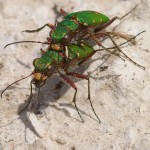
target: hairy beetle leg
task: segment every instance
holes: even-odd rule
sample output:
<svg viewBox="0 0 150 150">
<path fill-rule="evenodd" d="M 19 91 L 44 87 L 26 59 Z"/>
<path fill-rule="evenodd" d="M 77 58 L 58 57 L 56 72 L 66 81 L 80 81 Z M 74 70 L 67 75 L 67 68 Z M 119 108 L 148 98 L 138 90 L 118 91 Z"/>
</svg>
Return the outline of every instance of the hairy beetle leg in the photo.
<svg viewBox="0 0 150 150">
<path fill-rule="evenodd" d="M 96 49 L 95 51 L 94 51 L 89 55 L 82 60 L 78 65 L 79 66 L 85 62 L 93 56 L 97 51 Z"/>
<path fill-rule="evenodd" d="M 129 39 L 130 41 L 132 45 L 135 45 L 136 43 L 135 39 L 133 39 L 131 38 L 135 37 L 134 36 L 127 34 L 123 34 L 119 32 L 102 32 L 98 33 L 92 34 L 95 38 L 102 38 L 109 35 L 118 36 L 121 38 L 125 39 L 125 40 L 129 41 Z M 92 36 L 90 35 L 86 38 L 90 38 Z M 131 39 L 132 39 L 131 41 L 130 38 Z"/>
<path fill-rule="evenodd" d="M 120 58 L 124 61 L 126 61 L 121 57 L 120 56 L 120 55 L 112 52 L 101 44 L 93 35 L 89 32 L 90 35 L 93 40 L 100 46 L 104 49 L 111 54 L 112 54 Z M 116 48 L 116 47 L 115 46 L 115 48 Z"/>
<path fill-rule="evenodd" d="M 106 33 L 107 35 L 112 42 L 117 50 L 118 50 L 118 52 L 122 53 L 127 59 L 135 65 L 143 69 L 144 71 L 145 69 L 146 68 L 142 66 L 137 63 L 131 59 L 128 55 L 123 52 L 111 37 L 109 34 L 108 35 L 106 31 Z M 97 44 L 110 53 L 117 56 L 123 60 L 125 61 L 119 54 L 112 52 L 101 44 L 90 32 L 89 33 L 91 37 Z"/>
<path fill-rule="evenodd" d="M 94 31 L 95 33 L 101 31 L 102 30 L 114 22 L 117 18 L 117 17 L 118 16 L 114 17 L 106 23 L 105 23 L 99 27 L 97 27 Z"/>
<path fill-rule="evenodd" d="M 121 53 L 130 61 L 135 65 L 143 69 L 144 71 L 145 69 L 146 68 L 140 65 L 134 61 L 126 54 L 122 51 L 121 50 L 120 48 L 115 42 L 109 34 L 108 36 L 117 49 L 120 53 Z"/>
<path fill-rule="evenodd" d="M 105 36 L 105 32 L 101 33 L 96 33 L 99 32 L 104 29 L 111 24 L 117 19 L 117 16 L 114 17 L 106 23 L 105 23 L 99 27 L 97 27 L 94 31 L 95 34 L 92 35 L 94 36 L 98 35 L 96 36 L 100 35 L 100 37 L 98 38 Z M 87 32 L 85 32 L 82 36 L 82 38 L 89 33 Z M 107 32 L 106 31 L 106 33 L 107 33 Z M 87 38 L 88 38 L 88 37 L 87 36 Z"/>
<path fill-rule="evenodd" d="M 94 113 L 97 118 L 99 123 L 101 123 L 100 119 L 99 118 L 94 109 L 93 105 L 91 101 L 91 97 L 90 94 L 91 96 L 90 91 L 90 80 L 88 76 L 86 75 L 81 74 L 73 72 L 66 72 L 66 75 L 72 76 L 77 78 L 84 79 L 88 80 L 88 99 L 90 103 L 92 109 Z"/>
<path fill-rule="evenodd" d="M 76 86 L 67 76 L 60 74 L 60 77 L 67 83 L 75 90 L 75 93 L 73 98 L 73 102 L 75 106 L 76 110 L 78 114 L 81 119 L 82 122 L 84 122 L 84 121 L 80 113 L 76 104 L 76 100 L 77 88 Z"/>
</svg>

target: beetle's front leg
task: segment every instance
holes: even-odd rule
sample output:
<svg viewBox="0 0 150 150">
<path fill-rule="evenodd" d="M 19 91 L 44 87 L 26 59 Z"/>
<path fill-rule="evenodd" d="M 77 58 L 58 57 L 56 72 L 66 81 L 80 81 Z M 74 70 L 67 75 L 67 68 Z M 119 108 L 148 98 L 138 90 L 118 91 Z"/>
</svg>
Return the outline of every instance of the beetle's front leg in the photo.
<svg viewBox="0 0 150 150">
<path fill-rule="evenodd" d="M 52 29 L 56 28 L 55 27 L 54 25 L 47 23 L 49 24 L 46 24 L 41 27 L 34 30 L 25 30 L 21 32 L 26 32 L 30 33 L 35 32 L 39 32 L 40 31 L 47 26 Z"/>
</svg>

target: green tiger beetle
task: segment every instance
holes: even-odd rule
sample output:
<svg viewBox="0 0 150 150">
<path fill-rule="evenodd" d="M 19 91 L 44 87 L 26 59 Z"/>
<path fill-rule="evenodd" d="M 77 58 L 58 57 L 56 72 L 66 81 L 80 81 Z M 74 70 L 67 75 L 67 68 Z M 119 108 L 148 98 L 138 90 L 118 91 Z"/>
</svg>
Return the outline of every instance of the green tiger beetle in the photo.
<svg viewBox="0 0 150 150">
<path fill-rule="evenodd" d="M 45 53 L 42 49 L 42 56 L 39 58 L 34 59 L 33 63 L 34 69 L 34 71 L 29 75 L 21 79 L 14 82 L 8 86 L 2 91 L 1 96 L 2 98 L 3 93 L 11 86 L 16 83 L 32 75 L 35 77 L 30 81 L 31 88 L 29 102 L 21 112 L 25 110 L 31 102 L 33 94 L 32 93 L 32 84 L 33 84 L 38 88 L 40 89 L 43 85 L 45 85 L 47 79 L 57 73 L 62 79 L 72 87 L 75 91 L 74 97 L 73 98 L 73 102 L 78 113 L 83 123 L 83 121 L 84 121 L 80 113 L 76 104 L 76 100 L 77 88 L 75 84 L 70 79 L 68 76 L 72 76 L 76 78 L 84 79 L 88 80 L 88 99 L 90 102 L 90 104 L 94 113 L 97 118 L 99 123 L 101 123 L 101 122 L 98 116 L 95 111 L 91 101 L 90 92 L 90 81 L 88 75 L 85 75 L 73 72 L 69 72 L 69 68 L 73 68 L 80 65 L 86 61 L 94 55 L 98 50 L 94 50 L 91 46 L 86 43 L 82 43 L 78 44 L 70 44 L 68 47 L 68 57 L 67 61 L 64 61 L 64 57 L 63 53 L 58 52 L 51 49 L 46 52 Z"/>
<path fill-rule="evenodd" d="M 31 80 L 30 85 L 31 86 L 29 100 L 27 104 L 21 112 L 25 110 L 29 105 L 32 99 L 33 94 L 32 93 L 32 84 L 34 84 L 39 90 L 38 89 L 38 94 L 39 96 L 40 88 L 45 85 L 47 78 L 49 78 L 55 74 L 58 73 L 62 79 L 72 87 L 75 91 L 74 97 L 73 98 L 73 102 L 75 105 L 76 110 L 82 121 L 84 121 L 80 113 L 76 104 L 76 99 L 77 89 L 76 85 L 72 82 L 68 76 L 72 76 L 77 78 L 84 79 L 88 80 L 88 98 L 90 102 L 91 107 L 94 113 L 97 118 L 99 123 L 101 122 L 98 116 L 95 111 L 91 101 L 90 92 L 90 81 L 88 75 L 85 75 L 73 72 L 68 72 L 69 68 L 74 68 L 75 66 L 79 66 L 85 62 L 89 59 L 98 51 L 106 50 L 109 51 L 116 48 L 120 51 L 119 47 L 131 41 L 136 38 L 139 34 L 143 33 L 145 31 L 142 31 L 142 32 L 131 38 L 127 41 L 119 45 L 119 46 L 115 44 L 115 46 L 113 47 L 107 48 L 103 47 L 104 49 L 95 50 L 88 44 L 84 42 L 76 44 L 72 44 L 68 45 L 68 57 L 67 61 L 64 61 L 65 56 L 62 52 L 56 51 L 50 48 L 47 52 L 41 50 L 42 57 L 34 59 L 33 63 L 34 67 L 34 71 L 29 75 L 25 77 L 14 82 L 8 86 L 2 91 L 1 96 L 2 98 L 3 93 L 11 86 L 16 83 L 32 75 L 35 77 Z M 112 54 L 114 54 L 124 60 L 121 56 L 118 55 L 111 51 Z M 135 64 L 137 65 L 138 64 L 129 59 L 131 61 Z M 143 67 L 144 68 L 143 66 L 138 65 L 139 67 Z"/>
<path fill-rule="evenodd" d="M 68 69 L 73 67 L 77 65 L 78 66 L 86 61 L 93 56 L 96 52 L 101 50 L 94 50 L 93 47 L 82 41 L 85 39 L 90 39 L 94 40 L 97 44 L 105 50 L 114 55 L 119 57 L 124 60 L 123 56 L 127 58 L 130 61 L 143 69 L 146 68 L 140 65 L 135 62 L 122 51 L 119 46 L 123 45 L 124 43 L 118 46 L 114 41 L 110 35 L 114 32 L 110 32 L 90 33 L 89 29 L 99 26 L 99 32 L 105 28 L 113 22 L 117 17 L 112 18 L 111 20 L 106 16 L 97 12 L 93 11 L 83 11 L 72 13 L 67 15 L 67 14 L 62 8 L 61 11 L 64 16 L 64 20 L 58 23 L 54 26 L 50 24 L 46 24 L 42 27 L 35 30 L 27 30 L 23 32 L 37 32 L 41 30 L 46 26 L 48 26 L 52 29 L 50 32 L 50 38 L 47 38 L 48 42 L 30 41 L 21 41 L 8 44 L 5 47 L 12 44 L 27 42 L 39 43 L 48 44 L 50 49 L 46 52 L 41 49 L 42 54 L 41 58 L 36 58 L 33 62 L 35 70 L 28 76 L 14 82 L 7 87 L 2 91 L 1 96 L 2 98 L 3 93 L 12 85 L 32 75 L 35 77 L 30 82 L 31 88 L 29 102 L 23 110 L 25 110 L 30 103 L 32 99 L 32 83 L 38 88 L 42 87 L 46 83 L 46 79 L 50 77 L 56 73 L 58 73 L 62 79 L 75 89 L 75 93 L 73 99 L 74 104 L 77 111 L 82 121 L 84 121 L 77 107 L 76 102 L 77 87 L 70 79 L 68 76 L 72 76 L 74 77 L 88 80 L 88 98 L 90 102 L 93 111 L 99 122 L 101 122 L 93 107 L 92 103 L 90 99 L 90 81 L 88 76 L 73 72 L 69 72 Z M 100 43 L 96 38 L 102 38 L 107 36 L 111 40 L 114 45 L 115 46 L 111 48 L 107 48 Z M 112 52 L 110 49 L 115 49 L 113 48 L 117 49 L 117 52 Z M 76 43 L 74 41 L 77 36 L 77 44 L 73 44 L 72 42 Z M 136 37 L 136 36 L 126 42 L 130 41 Z M 117 53 L 118 52 L 124 55 L 122 56 Z M 138 35 L 144 32 L 144 31 L 138 34 Z M 66 73 L 62 73 L 62 71 L 65 72 Z"/>
</svg>

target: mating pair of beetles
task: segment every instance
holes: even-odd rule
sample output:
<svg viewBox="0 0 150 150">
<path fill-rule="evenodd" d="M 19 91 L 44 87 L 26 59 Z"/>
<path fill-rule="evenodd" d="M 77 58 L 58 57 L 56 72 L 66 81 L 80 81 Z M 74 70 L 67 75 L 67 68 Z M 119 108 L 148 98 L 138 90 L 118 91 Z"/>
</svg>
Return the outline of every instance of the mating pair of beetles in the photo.
<svg viewBox="0 0 150 150">
<path fill-rule="evenodd" d="M 101 122 L 98 116 L 95 111 L 91 101 L 90 92 L 90 81 L 88 75 L 84 75 L 79 73 L 68 71 L 71 69 L 82 64 L 92 57 L 96 52 L 101 50 L 94 50 L 92 46 L 88 42 L 88 40 L 92 40 L 101 47 L 105 50 L 112 54 L 117 56 L 124 60 L 118 52 L 122 53 L 125 57 L 136 65 L 144 69 L 144 67 L 140 65 L 135 62 L 123 52 L 121 51 L 120 47 L 116 44 L 110 35 L 114 32 L 104 32 L 103 29 L 104 29 L 117 19 L 117 17 L 110 19 L 103 14 L 93 11 L 81 11 L 68 14 L 61 8 L 61 12 L 63 16 L 63 20 L 60 22 L 56 21 L 55 25 L 50 24 L 46 24 L 43 26 L 35 30 L 26 30 L 22 32 L 37 32 L 41 30 L 46 26 L 50 27 L 51 30 L 47 39 L 47 42 L 33 41 L 20 41 L 7 44 L 5 47 L 12 44 L 27 42 L 47 44 L 49 45 L 48 51 L 41 50 L 41 57 L 34 59 L 33 63 L 34 67 L 34 71 L 29 75 L 21 79 L 14 82 L 8 86 L 2 91 L 1 96 L 2 98 L 3 93 L 11 86 L 16 83 L 32 75 L 34 76 L 30 83 L 31 88 L 30 91 L 30 96 L 27 104 L 21 112 L 25 110 L 31 102 L 33 94 L 32 93 L 32 87 L 33 83 L 39 90 L 37 91 L 40 92 L 40 88 L 45 84 L 47 79 L 57 73 L 67 83 L 75 90 L 73 101 L 78 114 L 83 122 L 84 121 L 80 113 L 76 104 L 77 87 L 69 77 L 72 76 L 76 78 L 85 79 L 88 81 L 88 98 L 90 102 L 92 109 L 100 124 Z M 102 43 L 97 39 L 103 39 L 101 38 L 108 37 L 115 46 L 109 49 L 102 45 Z M 117 49 L 117 53 L 110 50 L 114 48 Z M 136 37 L 136 36 L 131 39 L 126 42 L 130 41 Z M 122 45 L 127 42 L 120 44 Z"/>
</svg>

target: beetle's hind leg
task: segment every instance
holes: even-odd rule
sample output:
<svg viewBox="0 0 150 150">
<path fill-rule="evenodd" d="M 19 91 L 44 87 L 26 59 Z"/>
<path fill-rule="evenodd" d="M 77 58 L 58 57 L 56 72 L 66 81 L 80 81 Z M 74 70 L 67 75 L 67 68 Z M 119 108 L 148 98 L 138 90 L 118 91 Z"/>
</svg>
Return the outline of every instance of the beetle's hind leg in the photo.
<svg viewBox="0 0 150 150">
<path fill-rule="evenodd" d="M 67 76 L 60 74 L 60 77 L 67 83 L 72 87 L 73 87 L 73 88 L 75 91 L 73 99 L 73 102 L 75 106 L 76 110 L 78 114 L 81 119 L 82 122 L 84 122 L 83 118 L 82 117 L 76 104 L 76 100 L 77 88 L 76 86 Z"/>
<path fill-rule="evenodd" d="M 99 123 L 101 123 L 100 119 L 99 118 L 94 109 L 93 105 L 91 101 L 91 97 L 90 94 L 91 96 L 90 91 L 90 80 L 88 76 L 87 75 L 83 75 L 78 73 L 72 72 L 66 72 L 66 75 L 72 76 L 77 78 L 84 79 L 88 80 L 88 99 L 90 103 L 92 109 L 94 113 L 97 118 Z M 75 100 L 75 99 L 74 98 L 74 100 Z"/>
<path fill-rule="evenodd" d="M 94 30 L 94 33 L 96 33 L 100 31 L 101 31 L 114 22 L 117 18 L 118 17 L 113 17 L 113 18 L 106 23 L 105 23 L 102 25 L 98 27 Z"/>
<path fill-rule="evenodd" d="M 145 70 L 145 67 L 142 66 L 134 61 L 126 54 L 125 54 L 115 42 L 109 34 L 108 36 L 112 42 L 115 46 L 117 50 L 121 53 L 131 62 L 135 65 L 139 67 L 144 70 Z"/>
<path fill-rule="evenodd" d="M 106 36 L 109 36 L 107 37 L 111 40 L 115 47 L 113 48 L 116 48 L 118 52 L 122 53 L 124 56 L 126 58 L 135 65 L 143 69 L 144 71 L 145 69 L 146 68 L 140 65 L 134 61 L 126 54 L 125 54 L 115 42 L 109 34 L 108 35 L 106 31 Z M 93 36 L 89 31 L 89 33 L 91 37 L 97 44 L 110 53 L 116 56 L 117 56 L 123 60 L 125 60 L 117 53 L 111 52 L 108 48 L 104 47 L 96 38 L 97 37 Z"/>
</svg>

